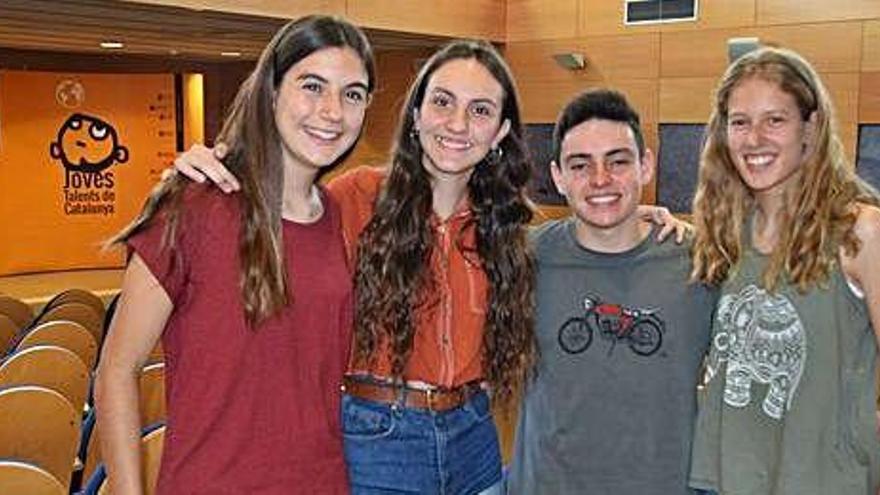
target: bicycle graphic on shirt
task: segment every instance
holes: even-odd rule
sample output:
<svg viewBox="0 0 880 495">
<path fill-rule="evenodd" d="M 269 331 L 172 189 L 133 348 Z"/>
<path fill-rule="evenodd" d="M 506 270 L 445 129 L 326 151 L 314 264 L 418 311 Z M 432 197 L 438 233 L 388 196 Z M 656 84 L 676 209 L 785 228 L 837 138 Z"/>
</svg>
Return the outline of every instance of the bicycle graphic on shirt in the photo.
<svg viewBox="0 0 880 495">
<path fill-rule="evenodd" d="M 616 345 L 624 341 L 635 354 L 648 357 L 658 351 L 662 343 L 664 324 L 656 315 L 657 309 L 635 309 L 616 304 L 602 302 L 597 296 L 587 296 L 584 301 L 584 315 L 569 318 L 560 328 L 558 334 L 559 345 L 569 354 L 577 354 L 585 351 L 591 346 L 595 332 L 603 339 L 610 342 L 608 352 L 609 356 Z"/>
</svg>

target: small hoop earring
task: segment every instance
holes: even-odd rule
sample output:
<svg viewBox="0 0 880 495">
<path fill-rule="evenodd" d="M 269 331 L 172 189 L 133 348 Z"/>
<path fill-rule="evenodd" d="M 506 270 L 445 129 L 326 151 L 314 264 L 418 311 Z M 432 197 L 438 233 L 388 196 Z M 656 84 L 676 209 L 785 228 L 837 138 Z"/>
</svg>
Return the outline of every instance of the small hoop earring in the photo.
<svg viewBox="0 0 880 495">
<path fill-rule="evenodd" d="M 419 135 L 419 130 L 414 126 L 410 129 L 409 134 L 409 138 L 414 141 L 418 143 Z"/>
<path fill-rule="evenodd" d="M 496 165 L 500 163 L 503 157 L 503 149 L 500 147 L 491 147 L 487 157 L 487 161 L 492 164 Z"/>
</svg>

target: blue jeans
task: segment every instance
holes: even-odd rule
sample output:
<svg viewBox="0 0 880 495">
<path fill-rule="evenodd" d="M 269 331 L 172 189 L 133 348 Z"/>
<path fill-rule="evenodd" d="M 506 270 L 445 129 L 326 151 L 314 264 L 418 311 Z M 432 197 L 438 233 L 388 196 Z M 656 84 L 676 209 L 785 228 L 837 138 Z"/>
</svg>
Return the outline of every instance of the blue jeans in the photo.
<svg viewBox="0 0 880 495">
<path fill-rule="evenodd" d="M 489 397 L 482 391 L 460 407 L 440 413 L 420 409 L 399 407 L 344 395 L 342 401 L 344 444 L 352 495 L 418 494 L 433 495 L 475 495 L 494 487 L 500 491 L 501 471 L 501 459 L 497 433 L 491 414 Z"/>
</svg>

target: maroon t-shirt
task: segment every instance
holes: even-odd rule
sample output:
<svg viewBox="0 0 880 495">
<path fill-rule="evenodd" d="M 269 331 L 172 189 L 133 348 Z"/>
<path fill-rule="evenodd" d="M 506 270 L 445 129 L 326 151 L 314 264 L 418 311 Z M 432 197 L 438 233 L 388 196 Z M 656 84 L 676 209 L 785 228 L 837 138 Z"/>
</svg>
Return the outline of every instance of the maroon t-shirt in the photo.
<svg viewBox="0 0 880 495">
<path fill-rule="evenodd" d="M 246 326 L 241 296 L 238 245 L 240 224 L 238 196 L 227 196 L 212 187 L 189 185 L 185 195 L 174 254 L 161 246 L 164 227 L 160 214 L 150 227 L 130 240 L 129 245 L 141 256 L 175 305 L 162 337 L 166 363 L 167 428 L 157 494 L 335 494 L 348 492 L 340 425 L 340 384 L 347 362 L 352 322 L 352 285 L 344 254 L 338 206 L 324 193 L 325 214 L 315 223 L 306 225 L 283 221 L 283 245 L 292 302 L 276 316 L 251 329 Z"/>
</svg>

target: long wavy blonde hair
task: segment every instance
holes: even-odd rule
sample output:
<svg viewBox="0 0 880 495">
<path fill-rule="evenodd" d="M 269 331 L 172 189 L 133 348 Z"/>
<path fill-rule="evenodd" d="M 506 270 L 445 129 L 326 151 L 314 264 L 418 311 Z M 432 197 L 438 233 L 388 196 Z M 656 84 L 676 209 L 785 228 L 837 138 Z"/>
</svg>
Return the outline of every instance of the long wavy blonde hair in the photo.
<svg viewBox="0 0 880 495">
<path fill-rule="evenodd" d="M 823 285 L 837 265 L 840 247 L 849 255 L 856 254 L 861 245 L 852 229 L 857 216 L 856 202 L 878 204 L 877 192 L 856 176 L 848 163 L 838 136 L 833 107 L 827 91 L 816 72 L 807 61 L 793 51 L 777 48 L 762 48 L 740 58 L 727 69 L 716 90 L 713 111 L 706 131 L 693 210 L 696 235 L 692 250 L 693 258 L 692 280 L 716 285 L 724 281 L 737 266 L 743 251 L 743 230 L 755 209 L 753 194 L 741 178 L 733 163 L 727 141 L 728 105 L 732 91 L 742 82 L 751 78 L 758 78 L 778 84 L 781 90 L 793 96 L 804 121 L 814 120 L 811 151 L 804 161 L 797 185 L 786 198 L 788 207 L 781 212 L 780 236 L 763 274 L 763 286 L 773 291 L 783 279 L 804 292 L 817 285 Z"/>
</svg>

